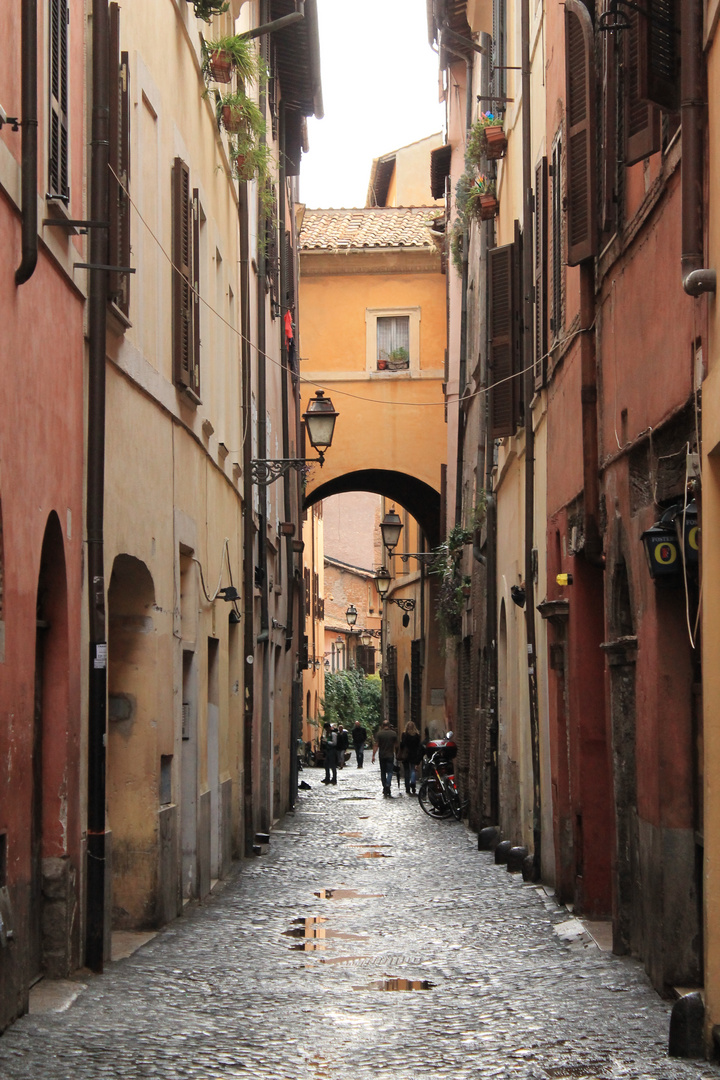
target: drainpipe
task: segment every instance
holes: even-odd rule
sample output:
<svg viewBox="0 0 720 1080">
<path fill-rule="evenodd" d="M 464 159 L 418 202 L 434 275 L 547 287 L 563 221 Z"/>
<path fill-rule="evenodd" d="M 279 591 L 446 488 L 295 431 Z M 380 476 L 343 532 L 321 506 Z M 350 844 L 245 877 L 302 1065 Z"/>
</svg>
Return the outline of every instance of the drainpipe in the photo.
<svg viewBox="0 0 720 1080">
<path fill-rule="evenodd" d="M 105 918 L 105 861 L 106 773 L 105 757 L 107 692 L 104 557 L 103 545 L 104 513 L 106 315 L 108 289 L 108 229 L 95 227 L 90 231 L 88 389 L 87 478 L 86 515 L 89 617 L 88 776 L 86 942 L 86 965 L 95 972 L 103 971 Z M 108 0 L 92 0 L 92 89 L 90 218 L 96 222 L 108 222 L 109 102 L 108 40 L 109 39 Z"/>
<path fill-rule="evenodd" d="M 716 270 L 703 267 L 704 238 L 703 234 L 704 136 L 706 102 L 702 57 L 702 6 L 699 0 L 687 0 L 681 7 L 681 141 L 682 157 L 681 180 L 682 216 L 682 251 L 681 264 L 682 282 L 685 292 L 696 298 L 705 292 L 716 292 Z"/>
<path fill-rule="evenodd" d="M 22 229 L 22 261 L 15 273 L 15 282 L 18 287 L 28 281 L 36 268 L 38 249 L 37 224 L 37 189 L 38 167 L 37 134 L 38 125 L 37 112 L 37 0 L 23 0 L 21 22 L 21 91 L 22 99 L 21 144 L 22 166 L 21 195 Z"/>
<path fill-rule="evenodd" d="M 537 663 L 534 578 L 536 569 L 534 555 L 534 437 L 532 403 L 534 392 L 534 369 L 528 362 L 533 350 L 532 338 L 534 286 L 532 238 L 533 234 L 533 208 L 531 138 L 530 22 L 529 0 L 521 0 L 522 159 L 523 194 L 522 300 L 523 336 L 522 353 L 526 368 L 524 375 L 525 421 L 525 610 L 527 646 L 529 708 L 533 782 L 533 852 L 535 875 L 539 879 L 541 863 L 541 804 L 539 714 L 537 684 Z"/>
<path fill-rule="evenodd" d="M 246 39 L 254 39 L 273 32 L 284 29 L 302 20 L 305 18 L 304 9 L 305 5 L 303 0 L 296 0 L 296 11 L 271 22 L 266 23 L 247 32 L 242 35 Z"/>
<path fill-rule="evenodd" d="M 243 765 L 244 849 L 246 857 L 252 854 L 256 830 L 254 816 L 253 767 L 254 665 L 248 663 L 247 657 L 254 657 L 255 644 L 254 627 L 254 562 L 255 540 L 253 520 L 254 497 L 251 473 L 252 449 L 251 425 L 252 421 L 252 370 L 250 340 L 251 333 L 249 283 L 249 238 L 247 182 L 240 182 L 239 189 L 240 268 L 241 276 L 241 359 L 243 412 L 245 437 L 243 443 L 243 586 L 244 619 L 243 634 L 245 664 L 243 730 Z"/>
</svg>

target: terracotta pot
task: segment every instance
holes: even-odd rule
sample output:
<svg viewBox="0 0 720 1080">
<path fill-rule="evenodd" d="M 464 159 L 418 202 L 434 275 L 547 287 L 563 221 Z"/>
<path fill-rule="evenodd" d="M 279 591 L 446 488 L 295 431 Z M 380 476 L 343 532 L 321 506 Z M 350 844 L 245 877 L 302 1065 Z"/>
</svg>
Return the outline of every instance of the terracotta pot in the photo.
<svg viewBox="0 0 720 1080">
<path fill-rule="evenodd" d="M 215 82 L 224 83 L 228 83 L 231 81 L 233 69 L 233 63 L 231 55 L 227 52 L 223 50 L 217 50 L 210 54 L 208 65 L 210 76 Z"/>
<path fill-rule="evenodd" d="M 486 152 L 487 159 L 499 159 L 504 155 L 507 149 L 507 138 L 501 125 L 490 125 L 485 128 Z"/>
<path fill-rule="evenodd" d="M 378 370 L 386 370 L 388 366 L 388 362 L 385 360 L 378 360 L 377 366 Z"/>
<path fill-rule="evenodd" d="M 223 126 L 228 133 L 237 134 L 246 129 L 246 124 L 240 110 L 229 105 L 223 105 L 221 112 Z"/>
<path fill-rule="evenodd" d="M 480 208 L 479 213 L 480 220 L 490 220 L 496 216 L 498 208 L 498 202 L 494 195 L 486 194 L 479 197 Z"/>
</svg>

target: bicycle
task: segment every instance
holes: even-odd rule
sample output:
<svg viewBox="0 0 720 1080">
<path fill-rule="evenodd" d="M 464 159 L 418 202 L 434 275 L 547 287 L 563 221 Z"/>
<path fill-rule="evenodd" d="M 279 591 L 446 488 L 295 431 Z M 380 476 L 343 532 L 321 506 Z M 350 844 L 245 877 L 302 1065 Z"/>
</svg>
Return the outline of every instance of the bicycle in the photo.
<svg viewBox="0 0 720 1080">
<path fill-rule="evenodd" d="M 438 819 L 454 816 L 456 820 L 461 820 L 463 807 L 452 770 L 452 763 L 439 751 L 432 754 L 424 768 L 425 773 L 418 790 L 418 800 L 422 809 L 428 816 Z"/>
</svg>

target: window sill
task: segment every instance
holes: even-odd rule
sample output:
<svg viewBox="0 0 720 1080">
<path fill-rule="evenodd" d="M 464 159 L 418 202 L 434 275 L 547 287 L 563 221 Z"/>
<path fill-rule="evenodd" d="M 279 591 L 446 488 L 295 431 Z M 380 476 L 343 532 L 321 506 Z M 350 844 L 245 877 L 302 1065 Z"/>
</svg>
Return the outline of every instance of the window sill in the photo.
<svg viewBox="0 0 720 1080">
<path fill-rule="evenodd" d="M 112 333 L 118 337 L 122 337 L 128 329 L 132 328 L 132 323 L 121 309 L 114 302 L 110 301 L 107 305 L 107 313 L 109 328 Z"/>
</svg>

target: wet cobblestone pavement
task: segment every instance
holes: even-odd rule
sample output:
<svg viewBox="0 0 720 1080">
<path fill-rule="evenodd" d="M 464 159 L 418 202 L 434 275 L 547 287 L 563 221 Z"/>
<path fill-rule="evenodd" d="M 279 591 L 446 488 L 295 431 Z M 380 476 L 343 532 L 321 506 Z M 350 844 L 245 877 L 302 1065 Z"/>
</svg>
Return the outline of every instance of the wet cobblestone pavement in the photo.
<svg viewBox="0 0 720 1080">
<path fill-rule="evenodd" d="M 83 979 L 87 987 L 66 1011 L 23 1017 L 0 1038 L 1 1080 L 94 1080 L 154 1077 L 164 1080 L 229 1080 L 240 1077 L 298 1080 L 485 1078 L 622 1080 L 720 1078 L 720 1070 L 705 1062 L 680 1062 L 666 1056 L 670 1006 L 653 992 L 639 964 L 599 951 L 593 944 L 564 942 L 553 930 L 569 916 L 541 891 L 495 865 L 491 855 L 476 851 L 476 839 L 457 823 L 429 820 L 410 796 L 383 799 L 376 765 L 359 772 L 351 761 L 334 788 L 324 789 L 318 769 L 301 774 L 313 787 L 273 832 L 268 852 L 245 865 L 208 904 L 190 910 L 131 957 L 112 964 L 103 976 Z"/>
</svg>

